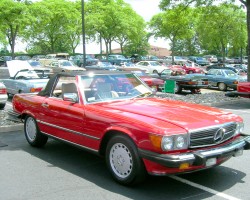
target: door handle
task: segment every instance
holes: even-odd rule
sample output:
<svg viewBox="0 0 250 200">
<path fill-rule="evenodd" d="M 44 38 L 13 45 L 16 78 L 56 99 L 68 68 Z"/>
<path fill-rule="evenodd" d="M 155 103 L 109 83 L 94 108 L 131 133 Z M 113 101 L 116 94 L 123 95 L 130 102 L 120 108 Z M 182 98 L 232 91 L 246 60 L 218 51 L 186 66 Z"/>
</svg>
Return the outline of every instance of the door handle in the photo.
<svg viewBox="0 0 250 200">
<path fill-rule="evenodd" d="M 46 103 L 44 103 L 43 102 L 42 107 L 47 108 L 50 106 Z"/>
</svg>

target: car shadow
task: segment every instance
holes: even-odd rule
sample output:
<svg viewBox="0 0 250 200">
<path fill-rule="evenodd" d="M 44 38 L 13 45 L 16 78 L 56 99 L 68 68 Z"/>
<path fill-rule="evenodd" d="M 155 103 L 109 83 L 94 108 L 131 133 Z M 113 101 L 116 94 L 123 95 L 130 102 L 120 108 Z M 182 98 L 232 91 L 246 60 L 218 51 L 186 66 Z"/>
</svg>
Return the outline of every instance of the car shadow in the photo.
<svg viewBox="0 0 250 200">
<path fill-rule="evenodd" d="M 46 167 L 50 168 L 53 167 L 57 167 L 88 181 L 93 183 L 98 186 L 113 193 L 116 193 L 130 199 L 142 199 L 146 200 L 155 199 L 161 200 L 170 199 L 190 199 L 194 200 L 202 199 L 206 199 L 213 196 L 213 194 L 180 182 L 167 176 L 148 176 L 146 181 L 138 185 L 131 187 L 125 187 L 115 182 L 111 177 L 105 164 L 105 160 L 101 157 L 64 143 L 50 139 L 44 148 L 34 148 L 27 144 L 23 134 L 18 133 L 15 140 L 17 141 L 15 146 L 12 145 L 13 140 L 9 139 L 2 141 L 9 145 L 7 150 L 20 150 L 24 151 L 37 158 L 49 163 Z M 222 192 L 227 190 L 238 183 L 242 183 L 242 179 L 247 175 L 244 173 L 233 169 L 237 173 L 236 175 L 231 173 L 232 169 L 227 167 L 220 166 L 215 168 L 202 171 L 190 174 L 179 175 L 179 177 L 190 180 L 198 184 L 205 185 L 213 188 L 220 192 Z"/>
</svg>

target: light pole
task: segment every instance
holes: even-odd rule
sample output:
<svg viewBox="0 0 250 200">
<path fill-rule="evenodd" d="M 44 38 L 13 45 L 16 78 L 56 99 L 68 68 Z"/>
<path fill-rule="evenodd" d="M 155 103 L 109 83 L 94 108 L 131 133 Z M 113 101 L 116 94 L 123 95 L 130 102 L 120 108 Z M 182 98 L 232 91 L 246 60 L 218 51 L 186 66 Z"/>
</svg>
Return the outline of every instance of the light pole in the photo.
<svg viewBox="0 0 250 200">
<path fill-rule="evenodd" d="M 84 13 L 84 0 L 80 1 L 82 2 L 82 34 L 83 48 L 83 67 L 87 66 L 86 65 L 86 55 L 85 40 L 85 28 Z"/>
</svg>

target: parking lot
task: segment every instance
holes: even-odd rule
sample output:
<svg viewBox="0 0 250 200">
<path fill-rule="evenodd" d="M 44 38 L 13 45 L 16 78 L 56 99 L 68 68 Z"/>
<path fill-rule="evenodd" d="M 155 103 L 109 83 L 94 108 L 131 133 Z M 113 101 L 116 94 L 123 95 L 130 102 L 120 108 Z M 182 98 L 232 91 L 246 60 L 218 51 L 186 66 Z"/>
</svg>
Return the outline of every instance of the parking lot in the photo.
<svg viewBox="0 0 250 200">
<path fill-rule="evenodd" d="M 190 174 L 160 177 L 149 176 L 145 183 L 132 187 L 125 187 L 114 182 L 108 172 L 103 159 L 87 152 L 57 141 L 50 140 L 46 146 L 42 149 L 32 148 L 26 141 L 22 131 L 0 133 L 0 199 L 9 200 L 17 199 L 20 200 L 36 199 L 40 200 L 47 199 L 53 200 L 60 199 L 116 199 L 120 200 L 131 199 L 188 199 L 217 199 L 249 199 L 249 194 L 250 174 L 249 161 L 250 151 L 245 151 L 242 156 L 231 159 L 220 166 L 210 169 Z M 250 102 L 247 100 L 242 103 L 223 105 L 218 106 L 226 111 L 230 111 L 243 117 L 245 121 L 245 132 L 250 134 Z M 7 106 L 11 106 L 9 102 Z"/>
</svg>

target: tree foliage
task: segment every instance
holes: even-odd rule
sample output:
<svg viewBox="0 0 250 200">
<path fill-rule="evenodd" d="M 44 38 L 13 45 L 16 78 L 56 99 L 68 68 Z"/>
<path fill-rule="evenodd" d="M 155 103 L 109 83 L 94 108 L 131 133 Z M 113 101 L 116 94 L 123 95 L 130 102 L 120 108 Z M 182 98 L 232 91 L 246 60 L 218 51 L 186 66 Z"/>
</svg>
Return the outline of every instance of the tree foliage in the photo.
<svg viewBox="0 0 250 200">
<path fill-rule="evenodd" d="M 22 32 L 23 32 L 30 21 L 30 15 L 27 2 L 16 2 L 12 0 L 1 0 L 0 3 L 0 11 L 1 9 L 0 16 L 0 23 L 1 30 L 0 39 L 1 37 L 3 41 L 4 39 L 3 37 L 7 37 L 7 41 L 11 48 L 12 57 L 14 57 L 15 47 L 16 41 L 18 37 L 22 38 Z"/>
<path fill-rule="evenodd" d="M 151 20 L 149 24 L 153 34 L 157 37 L 160 37 L 171 40 L 171 44 L 172 56 L 176 55 L 175 54 L 177 41 L 179 41 L 192 38 L 194 34 L 192 15 L 192 9 L 190 8 L 185 8 L 181 5 L 173 9 L 169 9 L 165 11 L 154 16 Z"/>
<path fill-rule="evenodd" d="M 181 0 L 177 1 L 173 0 L 161 0 L 159 7 L 163 10 L 167 10 L 167 9 L 182 5 L 186 7 L 193 6 L 199 7 L 198 6 L 204 7 L 202 6 L 210 6 L 217 2 L 218 5 L 218 1 L 216 0 Z M 247 34 L 247 45 L 248 65 L 248 81 L 250 81 L 250 5 L 249 0 L 238 0 L 240 1 L 232 0 L 221 0 L 220 3 L 223 3 L 232 4 L 236 2 L 240 3 L 241 4 L 240 8 L 244 8 L 246 11 L 246 16 Z M 239 37 L 237 38 L 236 36 L 236 41 L 243 40 L 244 42 L 244 39 Z M 237 29 L 242 30 L 242 27 L 240 22 Z M 238 42 L 236 43 L 241 45 L 240 46 L 242 45 L 242 42 Z M 226 22 L 228 20 L 227 18 Z"/>
<path fill-rule="evenodd" d="M 130 5 L 126 3 L 122 0 L 91 0 L 87 2 L 86 17 L 86 30 L 89 36 L 95 41 L 99 41 L 99 37 L 105 42 L 106 54 L 111 53 L 111 45 L 114 41 L 120 44 L 121 51 L 123 52 L 124 45 L 128 44 L 130 42 L 139 38 L 142 39 L 145 33 L 144 28 L 145 30 L 145 25 L 144 21 L 138 14 L 134 12 Z"/>
</svg>

